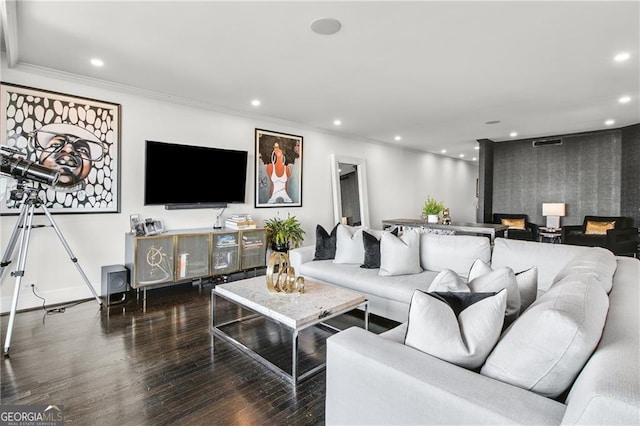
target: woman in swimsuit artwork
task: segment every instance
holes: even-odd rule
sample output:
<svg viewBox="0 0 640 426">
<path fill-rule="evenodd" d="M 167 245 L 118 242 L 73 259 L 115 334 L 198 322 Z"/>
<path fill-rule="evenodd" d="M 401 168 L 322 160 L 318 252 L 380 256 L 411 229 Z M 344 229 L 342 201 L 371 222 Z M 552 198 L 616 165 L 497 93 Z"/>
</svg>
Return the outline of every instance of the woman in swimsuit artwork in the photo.
<svg viewBox="0 0 640 426">
<path fill-rule="evenodd" d="M 262 167 L 258 167 L 257 171 L 258 179 L 256 190 L 258 195 L 256 206 L 268 207 L 281 205 L 286 206 L 300 206 L 300 180 L 301 170 L 296 161 L 301 158 L 301 140 L 294 139 L 294 135 L 290 138 L 264 132 L 258 135 L 258 148 Z"/>
<path fill-rule="evenodd" d="M 287 183 L 291 175 L 291 169 L 285 162 L 285 157 L 281 148 L 280 147 L 278 141 L 274 145 L 271 157 L 271 163 L 267 164 L 266 168 L 267 174 L 271 181 L 270 192 L 270 199 L 266 202 L 270 204 L 279 203 L 291 203 L 293 202 L 287 192 Z"/>
</svg>

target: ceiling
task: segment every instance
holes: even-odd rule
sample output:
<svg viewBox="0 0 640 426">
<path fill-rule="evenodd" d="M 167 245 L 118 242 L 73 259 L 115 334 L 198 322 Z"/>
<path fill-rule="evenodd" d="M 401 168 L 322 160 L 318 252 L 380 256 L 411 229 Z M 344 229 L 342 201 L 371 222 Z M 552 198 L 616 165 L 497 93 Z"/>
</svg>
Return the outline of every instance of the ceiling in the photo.
<svg viewBox="0 0 640 426">
<path fill-rule="evenodd" d="M 22 1 L 0 0 L 3 14 L 2 48 L 7 51 L 9 66 L 36 72 L 59 72 L 67 78 L 81 76 L 83 81 L 233 114 L 270 117 L 355 138 L 432 152 L 473 160 L 477 138 L 501 141 L 605 129 L 605 120 L 616 120 L 612 127 L 621 127 L 640 122 L 640 1 L 493 1 L 411 1 L 339 1 L 231 2 L 209 1 Z M 310 30 L 311 21 L 327 16 L 340 20 L 342 29 L 334 35 L 319 35 Z M 628 51 L 630 60 L 614 62 L 614 55 Z M 93 67 L 90 58 L 101 58 L 105 66 Z M 626 104 L 618 101 L 623 95 L 631 98 Z M 250 104 L 255 98 L 262 102 L 258 108 Z"/>
</svg>

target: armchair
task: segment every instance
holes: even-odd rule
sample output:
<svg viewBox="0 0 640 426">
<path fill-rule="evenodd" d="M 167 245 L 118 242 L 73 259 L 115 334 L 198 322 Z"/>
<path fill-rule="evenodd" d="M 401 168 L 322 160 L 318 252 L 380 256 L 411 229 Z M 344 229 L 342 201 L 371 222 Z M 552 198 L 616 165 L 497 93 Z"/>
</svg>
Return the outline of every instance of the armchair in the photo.
<svg viewBox="0 0 640 426">
<path fill-rule="evenodd" d="M 532 241 L 538 241 L 539 227 L 535 224 L 528 221 L 528 215 L 524 214 L 517 214 L 495 213 L 493 215 L 493 223 L 498 224 L 504 224 L 510 227 L 506 232 L 506 238 L 512 239 Z M 515 225 L 514 220 L 519 221 L 522 223 Z M 517 225 L 524 225 L 521 227 Z"/>
<path fill-rule="evenodd" d="M 566 226 L 562 227 L 562 240 L 563 244 L 579 245 L 584 246 L 596 246 L 605 248 L 617 255 L 629 255 L 636 256 L 638 249 L 638 228 L 633 227 L 633 219 L 625 217 L 585 216 L 582 225 Z"/>
</svg>

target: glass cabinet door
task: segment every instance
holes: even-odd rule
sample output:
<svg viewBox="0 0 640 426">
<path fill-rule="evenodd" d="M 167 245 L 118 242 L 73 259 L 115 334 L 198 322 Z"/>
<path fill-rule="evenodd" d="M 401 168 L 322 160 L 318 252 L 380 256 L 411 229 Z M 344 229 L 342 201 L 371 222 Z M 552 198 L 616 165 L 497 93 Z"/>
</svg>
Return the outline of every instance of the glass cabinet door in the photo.
<svg viewBox="0 0 640 426">
<path fill-rule="evenodd" d="M 239 254 L 238 233 L 234 232 L 224 233 L 226 232 L 213 233 L 213 239 L 211 255 L 211 275 L 222 275 L 238 271 L 239 269 Z"/>
<path fill-rule="evenodd" d="M 241 231 L 242 250 L 241 253 L 241 269 L 251 269 L 266 266 L 266 230 L 261 229 L 259 230 L 247 230 Z"/>
<path fill-rule="evenodd" d="M 209 275 L 209 254 L 210 234 L 177 235 L 176 258 L 176 279 L 180 280 L 201 278 Z"/>
<path fill-rule="evenodd" d="M 136 238 L 135 249 L 135 278 L 136 286 L 141 286 L 150 285 L 174 281 L 174 240 L 173 236 L 156 236 L 148 237 Z"/>
</svg>

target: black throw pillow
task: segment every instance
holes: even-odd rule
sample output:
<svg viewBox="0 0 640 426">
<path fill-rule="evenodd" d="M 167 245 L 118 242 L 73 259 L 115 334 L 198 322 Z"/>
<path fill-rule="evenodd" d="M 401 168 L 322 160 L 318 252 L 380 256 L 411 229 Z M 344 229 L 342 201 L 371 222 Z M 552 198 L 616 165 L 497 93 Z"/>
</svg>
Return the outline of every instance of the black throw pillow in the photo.
<svg viewBox="0 0 640 426">
<path fill-rule="evenodd" d="M 363 231 L 364 259 L 364 263 L 360 266 L 361 268 L 374 269 L 380 268 L 381 257 L 380 252 L 380 241 L 375 236 L 371 234 L 366 231 Z M 391 232 L 394 236 L 398 236 L 398 228 L 394 228 Z"/>
<path fill-rule="evenodd" d="M 314 260 L 327 260 L 335 258 L 337 234 L 337 230 L 338 224 L 336 224 L 330 234 L 320 225 L 318 224 L 316 228 L 316 242 Z"/>
</svg>

